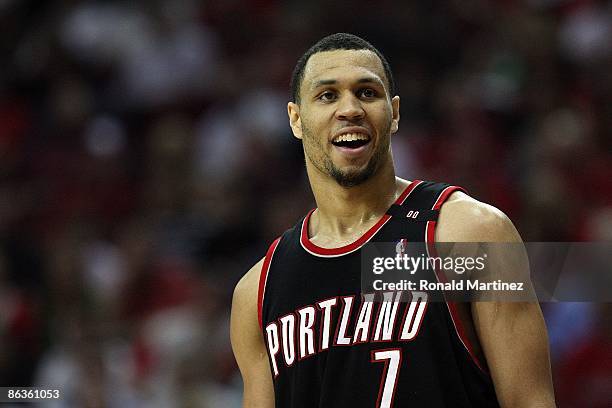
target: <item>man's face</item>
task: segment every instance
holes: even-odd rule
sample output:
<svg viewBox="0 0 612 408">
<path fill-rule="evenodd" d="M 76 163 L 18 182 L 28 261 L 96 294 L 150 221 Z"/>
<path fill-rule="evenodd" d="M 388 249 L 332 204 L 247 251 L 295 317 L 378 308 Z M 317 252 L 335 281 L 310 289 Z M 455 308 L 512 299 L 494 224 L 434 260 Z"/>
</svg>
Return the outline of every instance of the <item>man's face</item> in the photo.
<svg viewBox="0 0 612 408">
<path fill-rule="evenodd" d="M 288 108 L 291 125 L 294 135 L 302 140 L 306 157 L 317 170 L 333 178 L 342 186 L 349 187 L 362 183 L 375 173 L 383 162 L 390 159 L 390 134 L 396 131 L 399 118 L 399 96 L 390 99 L 382 63 L 375 53 L 367 50 L 336 50 L 317 53 L 311 56 L 305 68 L 304 75 L 300 90 L 300 104 L 289 103 Z"/>
</svg>

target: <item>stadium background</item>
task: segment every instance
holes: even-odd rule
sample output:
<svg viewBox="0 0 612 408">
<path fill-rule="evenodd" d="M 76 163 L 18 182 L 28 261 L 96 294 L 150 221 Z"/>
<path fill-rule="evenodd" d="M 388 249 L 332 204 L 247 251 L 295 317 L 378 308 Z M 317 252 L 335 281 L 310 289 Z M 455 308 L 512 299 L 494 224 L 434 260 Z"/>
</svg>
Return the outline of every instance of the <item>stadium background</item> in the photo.
<svg viewBox="0 0 612 408">
<path fill-rule="evenodd" d="M 612 2 L 581 0 L 458 0 L 442 2 L 353 2 L 349 4 L 266 0 L 205 2 L 160 0 L 151 2 L 33 1 L 0 1 L 0 385 L 61 387 L 67 399 L 52 406 L 177 406 L 238 407 L 241 383 L 229 345 L 228 322 L 232 288 L 242 274 L 263 255 L 268 244 L 314 204 L 304 172 L 300 143 L 291 137 L 286 116 L 289 75 L 300 53 L 323 35 L 342 30 L 365 36 L 387 55 L 395 72 L 401 98 L 401 127 L 393 142 L 399 176 L 445 181 L 465 186 L 474 197 L 498 206 L 512 218 L 526 241 L 612 240 Z M 557 398 L 560 406 L 595 407 L 612 405 L 612 314 L 608 305 L 584 303 L 544 304 L 550 334 Z"/>
</svg>

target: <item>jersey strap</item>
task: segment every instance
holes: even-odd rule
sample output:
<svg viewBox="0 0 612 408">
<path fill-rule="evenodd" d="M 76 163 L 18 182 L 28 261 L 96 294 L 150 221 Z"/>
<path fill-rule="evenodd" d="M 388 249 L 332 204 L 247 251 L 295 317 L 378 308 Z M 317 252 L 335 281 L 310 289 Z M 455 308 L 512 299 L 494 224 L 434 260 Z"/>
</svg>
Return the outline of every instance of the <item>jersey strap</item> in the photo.
<svg viewBox="0 0 612 408">
<path fill-rule="evenodd" d="M 278 237 L 270 246 L 265 256 L 263 265 L 260 273 L 258 289 L 257 303 L 258 321 L 261 330 L 263 330 L 262 315 L 262 309 L 265 290 L 267 282 L 268 274 L 273 256 L 278 245 L 282 237 Z"/>
<path fill-rule="evenodd" d="M 477 357 L 472 344 L 461 321 L 459 310 L 456 302 L 452 301 L 446 301 L 446 305 L 449 311 L 450 315 L 456 334 L 458 338 L 476 366 L 484 373 L 488 376 L 489 374 L 486 364 Z M 435 231 L 438 220 L 431 220 L 426 223 L 425 237 L 427 249 L 430 256 L 438 256 L 435 244 Z M 439 211 L 443 204 L 454 192 L 459 191 L 466 192 L 463 188 L 456 186 L 448 185 L 438 195 L 432 207 L 433 211 Z M 436 274 L 439 281 L 446 282 L 446 276 L 436 269 Z"/>
<path fill-rule="evenodd" d="M 387 211 L 386 214 L 395 217 L 410 218 L 411 221 L 422 222 L 433 221 L 437 221 L 439 214 L 439 209 L 431 209 L 415 211 L 410 209 L 408 206 L 404 205 L 393 204 Z"/>
</svg>

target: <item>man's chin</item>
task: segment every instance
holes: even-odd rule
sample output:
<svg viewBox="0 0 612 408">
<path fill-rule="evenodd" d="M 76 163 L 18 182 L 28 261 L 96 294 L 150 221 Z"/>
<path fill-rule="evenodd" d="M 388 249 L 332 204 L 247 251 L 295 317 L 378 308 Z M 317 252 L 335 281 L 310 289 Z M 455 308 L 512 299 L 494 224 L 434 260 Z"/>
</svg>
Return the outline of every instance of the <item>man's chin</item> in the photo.
<svg viewBox="0 0 612 408">
<path fill-rule="evenodd" d="M 363 183 L 369 179 L 374 173 L 373 169 L 369 167 L 364 168 L 342 169 L 333 168 L 331 172 L 331 176 L 340 186 L 349 188 L 357 186 Z"/>
</svg>

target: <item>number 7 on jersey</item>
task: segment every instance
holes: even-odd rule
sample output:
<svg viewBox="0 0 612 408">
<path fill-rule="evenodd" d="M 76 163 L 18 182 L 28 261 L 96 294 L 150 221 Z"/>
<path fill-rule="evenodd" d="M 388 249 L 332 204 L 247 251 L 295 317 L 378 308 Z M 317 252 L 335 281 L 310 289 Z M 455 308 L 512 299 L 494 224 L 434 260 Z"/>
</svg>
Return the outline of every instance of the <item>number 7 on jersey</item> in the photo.
<svg viewBox="0 0 612 408">
<path fill-rule="evenodd" d="M 399 373 L 402 358 L 400 349 L 386 349 L 382 350 L 373 350 L 371 353 L 371 362 L 385 362 L 385 366 L 383 372 L 380 385 L 376 407 L 379 408 L 391 408 L 393 401 Z"/>
</svg>

